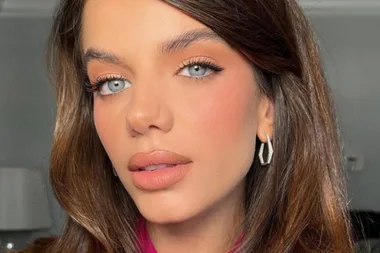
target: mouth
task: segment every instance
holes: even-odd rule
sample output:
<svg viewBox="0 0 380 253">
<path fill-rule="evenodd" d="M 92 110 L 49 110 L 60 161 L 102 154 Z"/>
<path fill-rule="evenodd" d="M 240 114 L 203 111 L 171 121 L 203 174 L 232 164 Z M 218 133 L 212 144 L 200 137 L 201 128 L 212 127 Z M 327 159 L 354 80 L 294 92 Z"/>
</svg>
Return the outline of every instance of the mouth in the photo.
<svg viewBox="0 0 380 253">
<path fill-rule="evenodd" d="M 154 171 L 167 168 L 171 168 L 175 167 L 179 165 L 186 164 L 193 162 L 188 158 L 176 153 L 163 150 L 157 150 L 147 153 L 137 153 L 132 156 L 129 161 L 128 165 L 128 169 L 133 172 L 140 171 Z"/>
<path fill-rule="evenodd" d="M 131 171 L 132 181 L 137 188 L 147 191 L 156 191 L 170 188 L 171 186 L 175 185 L 184 179 L 186 175 L 191 168 L 192 161 L 188 158 L 179 154 L 172 152 L 161 150 L 156 150 L 148 153 L 137 153 L 130 158 L 128 165 L 128 170 Z"/>
<path fill-rule="evenodd" d="M 182 181 L 186 176 L 192 167 L 192 162 L 184 164 L 168 164 L 152 165 L 136 170 L 131 173 L 132 182 L 138 189 L 146 191 L 150 191 L 169 190 L 172 186 L 176 185 Z"/>
<path fill-rule="evenodd" d="M 138 172 L 147 171 L 155 171 L 160 169 L 169 168 L 173 168 L 179 165 L 177 164 L 160 164 L 156 165 L 152 165 L 142 168 L 138 168 L 137 170 Z"/>
</svg>

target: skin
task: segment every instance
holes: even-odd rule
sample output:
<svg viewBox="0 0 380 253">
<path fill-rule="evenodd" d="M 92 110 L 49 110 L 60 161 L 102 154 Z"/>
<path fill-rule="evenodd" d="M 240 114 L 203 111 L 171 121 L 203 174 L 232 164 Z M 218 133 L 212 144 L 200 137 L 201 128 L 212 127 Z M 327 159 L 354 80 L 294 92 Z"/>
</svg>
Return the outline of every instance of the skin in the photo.
<svg viewBox="0 0 380 253">
<path fill-rule="evenodd" d="M 238 225 L 242 217 L 241 205 L 244 194 L 244 180 L 254 158 L 256 135 L 261 141 L 266 142 L 266 134 L 272 135 L 273 119 L 273 106 L 267 97 L 260 94 L 252 67 L 244 58 L 221 39 L 216 37 L 199 40 L 169 54 L 162 54 L 159 50 L 162 44 L 185 32 L 208 28 L 162 1 L 150 0 L 88 0 L 84 9 L 82 46 L 84 54 L 95 49 L 118 57 L 118 61 L 93 57 L 86 58 L 88 75 L 91 83 L 105 76 L 128 80 L 128 85 L 118 93 L 105 95 L 108 85 L 104 84 L 100 92 L 94 92 L 94 115 L 96 129 L 103 145 L 122 183 L 135 202 L 142 215 L 147 219 L 149 232 L 157 250 L 165 253 L 178 252 L 222 252 L 232 246 L 240 233 Z M 178 153 L 193 160 L 192 167 L 184 179 L 177 184 L 164 190 L 154 191 L 144 191 L 133 185 L 127 166 L 130 157 L 137 152 L 147 152 L 160 149 Z M 224 68 L 220 73 L 209 71 L 199 79 L 189 76 L 191 66 L 180 69 L 193 60 L 206 60 Z"/>
</svg>

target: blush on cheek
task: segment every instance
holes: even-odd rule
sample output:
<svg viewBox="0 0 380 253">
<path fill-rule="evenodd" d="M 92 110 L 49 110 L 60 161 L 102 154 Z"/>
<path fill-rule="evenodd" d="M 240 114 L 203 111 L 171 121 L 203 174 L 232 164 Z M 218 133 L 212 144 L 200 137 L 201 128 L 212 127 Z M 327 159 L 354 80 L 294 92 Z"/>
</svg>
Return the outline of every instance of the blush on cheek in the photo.
<svg viewBox="0 0 380 253">
<path fill-rule="evenodd" d="M 112 146 L 113 141 L 117 138 L 117 132 L 114 126 L 116 126 L 121 123 L 119 123 L 115 122 L 114 118 L 112 111 L 107 110 L 107 105 L 101 103 L 100 99 L 95 99 L 94 104 L 94 122 L 97 133 L 103 145 L 106 149 L 107 150 L 111 148 Z"/>
<path fill-rule="evenodd" d="M 203 100 L 202 105 L 199 111 L 200 122 L 202 122 L 203 131 L 217 139 L 225 140 L 228 139 L 232 140 L 245 133 L 246 130 L 252 129 L 255 120 L 256 104 L 254 83 L 244 78 L 236 80 L 230 80 L 226 78 L 219 85 L 218 83 L 211 93 L 210 91 L 208 98 Z"/>
<path fill-rule="evenodd" d="M 118 135 L 121 134 L 119 129 L 125 129 L 125 126 L 121 124 L 125 124 L 125 114 L 124 110 L 125 106 L 125 98 L 120 96 L 118 97 L 110 97 L 102 98 L 98 97 L 94 98 L 94 123 L 99 135 L 104 135 L 108 138 L 117 138 Z"/>
<path fill-rule="evenodd" d="M 104 117 L 105 113 L 103 112 L 102 111 L 101 106 L 98 105 L 96 100 L 95 98 L 94 105 L 93 113 L 94 115 L 94 121 L 95 127 L 99 136 L 101 135 L 104 130 L 105 129 L 107 128 L 106 121 L 106 120 Z"/>
</svg>

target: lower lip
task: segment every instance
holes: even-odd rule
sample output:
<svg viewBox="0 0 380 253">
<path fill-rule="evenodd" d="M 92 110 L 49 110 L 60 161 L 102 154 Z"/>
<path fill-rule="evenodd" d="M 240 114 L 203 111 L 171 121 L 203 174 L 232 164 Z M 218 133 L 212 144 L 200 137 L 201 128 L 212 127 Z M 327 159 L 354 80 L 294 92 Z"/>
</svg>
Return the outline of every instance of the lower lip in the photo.
<svg viewBox="0 0 380 253">
<path fill-rule="evenodd" d="M 190 163 L 185 164 L 179 164 L 175 166 L 166 168 L 159 169 L 154 171 L 132 171 L 132 181 L 136 187 L 143 190 L 154 191 L 165 189 L 169 187 L 174 185 L 183 179 L 190 168 Z"/>
</svg>

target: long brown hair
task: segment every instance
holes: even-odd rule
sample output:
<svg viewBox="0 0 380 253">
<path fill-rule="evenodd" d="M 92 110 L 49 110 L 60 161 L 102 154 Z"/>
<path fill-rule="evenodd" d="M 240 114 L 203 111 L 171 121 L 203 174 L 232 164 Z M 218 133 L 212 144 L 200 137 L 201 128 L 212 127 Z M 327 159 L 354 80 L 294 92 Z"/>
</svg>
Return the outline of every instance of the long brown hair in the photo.
<svg viewBox="0 0 380 253">
<path fill-rule="evenodd" d="M 238 252 L 244 253 L 323 252 L 353 252 L 348 217 L 338 131 L 329 89 L 326 83 L 319 57 L 319 53 L 308 21 L 295 0 L 232 0 L 208 1 L 188 0 L 166 0 L 164 1 L 211 28 L 252 63 L 252 69 L 258 74 L 260 90 L 271 99 L 275 105 L 274 158 L 270 167 L 263 167 L 256 158 L 247 177 L 245 201 L 244 239 Z M 93 122 L 91 94 L 86 93 L 83 84 L 85 80 L 81 50 L 81 21 L 85 0 L 62 0 L 58 8 L 50 39 L 49 60 L 53 81 L 57 91 L 58 107 L 53 149 L 51 156 L 50 178 L 56 197 L 68 214 L 68 219 L 61 235 L 47 242 L 34 245 L 29 252 L 74 253 L 137 252 L 136 237 L 133 227 L 139 214 L 133 202 L 119 180 L 112 175 L 111 164 L 98 138 Z"/>
</svg>

